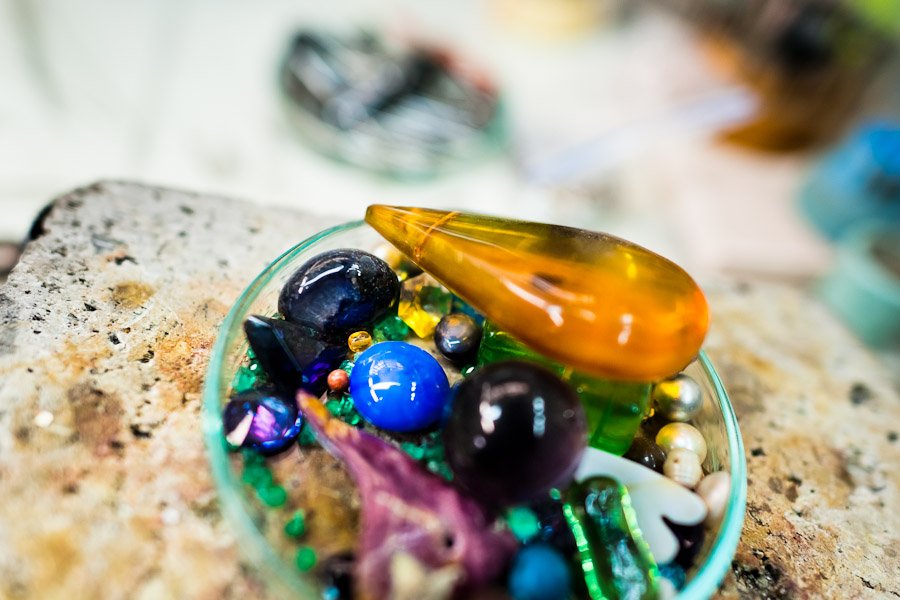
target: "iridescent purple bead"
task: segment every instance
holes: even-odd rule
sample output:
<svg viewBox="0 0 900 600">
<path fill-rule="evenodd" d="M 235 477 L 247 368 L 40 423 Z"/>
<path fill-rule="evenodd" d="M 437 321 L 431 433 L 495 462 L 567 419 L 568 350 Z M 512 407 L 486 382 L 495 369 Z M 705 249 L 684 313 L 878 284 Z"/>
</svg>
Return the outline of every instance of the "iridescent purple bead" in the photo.
<svg viewBox="0 0 900 600">
<path fill-rule="evenodd" d="M 223 412 L 223 427 L 227 442 L 234 447 L 243 447 L 269 454 L 276 453 L 288 447 L 298 435 L 302 425 L 302 419 L 294 399 L 272 388 L 258 388 L 245 391 L 232 397 Z"/>
<path fill-rule="evenodd" d="M 521 503 L 544 498 L 550 489 L 568 484 L 586 446 L 586 424 L 583 410 L 575 391 L 552 372 L 536 364 L 518 361 L 505 361 L 483 366 L 459 384 L 443 434 L 446 457 L 458 483 L 474 496 L 487 504 L 500 505 Z"/>
</svg>

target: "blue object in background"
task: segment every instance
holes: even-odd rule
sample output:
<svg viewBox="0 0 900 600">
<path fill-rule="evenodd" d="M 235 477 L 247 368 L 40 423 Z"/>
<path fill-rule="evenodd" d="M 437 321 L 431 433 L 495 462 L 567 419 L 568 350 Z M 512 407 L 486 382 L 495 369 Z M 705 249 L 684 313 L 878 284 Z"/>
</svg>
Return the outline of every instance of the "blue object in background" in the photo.
<svg viewBox="0 0 900 600">
<path fill-rule="evenodd" d="M 680 590 L 685 586 L 686 580 L 686 574 L 684 568 L 680 565 L 674 562 L 658 566 L 659 572 L 661 576 L 667 579 L 672 583 L 676 590 Z"/>
<path fill-rule="evenodd" d="M 367 421 L 376 426 L 390 431 L 405 432 L 420 430 L 432 425 L 442 417 L 444 406 L 448 399 L 449 383 L 444 370 L 433 356 L 421 348 L 399 341 L 385 341 L 373 345 L 359 356 L 350 375 L 350 391 L 356 408 Z"/>
<path fill-rule="evenodd" d="M 886 346 L 900 342 L 900 224 L 890 225 L 869 222 L 857 225 L 845 233 L 839 243 L 837 264 L 832 273 L 821 282 L 818 291 L 821 298 L 864 342 L 872 346 Z"/>
<path fill-rule="evenodd" d="M 874 221 L 890 223 L 900 223 L 900 124 L 872 123 L 860 129 L 827 157 L 816 168 L 801 193 L 800 208 L 809 220 L 830 239 L 839 239 L 848 228 L 862 221 Z"/>
<path fill-rule="evenodd" d="M 569 567 L 564 557 L 554 548 L 547 544 L 537 543 L 526 546 L 519 550 L 514 558 L 508 581 L 508 591 L 515 600 L 566 600 L 571 594 L 571 584 Z"/>
</svg>

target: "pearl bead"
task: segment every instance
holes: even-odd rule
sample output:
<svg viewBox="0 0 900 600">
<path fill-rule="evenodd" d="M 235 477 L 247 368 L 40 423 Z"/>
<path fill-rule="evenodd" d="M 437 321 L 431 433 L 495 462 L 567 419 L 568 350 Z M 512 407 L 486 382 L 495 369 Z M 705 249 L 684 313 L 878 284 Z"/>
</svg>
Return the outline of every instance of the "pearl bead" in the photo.
<svg viewBox="0 0 900 600">
<path fill-rule="evenodd" d="M 708 524 L 715 524 L 721 519 L 727 506 L 731 488 L 731 478 L 729 473 L 725 471 L 719 471 L 710 474 L 703 478 L 698 485 L 696 491 L 699 496 L 703 499 L 707 506 L 708 514 L 705 522 Z"/>
<path fill-rule="evenodd" d="M 674 448 L 684 448 L 689 450 L 696 454 L 702 464 L 707 455 L 707 445 L 701 433 L 691 425 L 683 423 L 670 423 L 659 430 L 656 437 L 656 442 L 663 450 L 668 455 Z"/>
<path fill-rule="evenodd" d="M 697 455 L 690 450 L 685 448 L 673 448 L 668 454 L 666 461 L 663 466 L 663 471 L 665 476 L 682 485 L 688 488 L 692 488 L 697 485 L 703 475 L 701 466 Z"/>
<path fill-rule="evenodd" d="M 652 398 L 661 413 L 670 421 L 687 422 L 696 416 L 701 410 L 703 403 L 703 395 L 699 384 L 689 376 L 680 374 L 672 378 L 657 383 L 652 389 Z"/>
</svg>

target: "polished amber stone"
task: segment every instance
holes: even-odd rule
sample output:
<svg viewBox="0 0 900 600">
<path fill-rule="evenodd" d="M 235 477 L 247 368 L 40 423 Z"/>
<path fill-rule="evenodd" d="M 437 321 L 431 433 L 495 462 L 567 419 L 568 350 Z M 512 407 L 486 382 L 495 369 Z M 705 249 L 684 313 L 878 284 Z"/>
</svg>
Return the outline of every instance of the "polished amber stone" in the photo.
<svg viewBox="0 0 900 600">
<path fill-rule="evenodd" d="M 554 225 L 440 210 L 373 205 L 367 210 L 366 221 L 407 256 L 492 321 L 541 354 L 575 369 L 614 379 L 647 382 L 669 377 L 684 368 L 698 353 L 708 327 L 709 313 L 706 299 L 694 280 L 680 267 L 647 249 L 607 234 Z"/>
</svg>

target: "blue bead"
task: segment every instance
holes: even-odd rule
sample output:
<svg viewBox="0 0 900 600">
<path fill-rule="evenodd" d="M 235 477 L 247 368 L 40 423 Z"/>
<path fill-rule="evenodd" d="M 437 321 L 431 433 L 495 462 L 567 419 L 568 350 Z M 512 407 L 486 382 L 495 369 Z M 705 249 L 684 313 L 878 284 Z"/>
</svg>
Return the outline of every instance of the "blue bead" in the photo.
<svg viewBox="0 0 900 600">
<path fill-rule="evenodd" d="M 234 395 L 223 411 L 223 428 L 229 443 L 233 446 L 248 448 L 269 454 L 278 452 L 288 447 L 298 435 L 302 425 L 302 418 L 292 397 L 272 388 L 256 388 Z"/>
<path fill-rule="evenodd" d="M 449 388 L 447 377 L 437 360 L 424 350 L 408 343 L 396 341 L 386 341 L 374 345 L 361 354 L 355 362 L 350 378 L 350 392 L 359 413 L 371 424 L 390 431 L 405 432 L 420 430 L 436 422 L 442 415 Z"/>
<path fill-rule="evenodd" d="M 674 562 L 658 566 L 658 568 L 661 576 L 667 579 L 672 583 L 676 590 L 681 590 L 684 586 L 686 582 L 686 576 L 685 569 L 680 565 Z"/>
<path fill-rule="evenodd" d="M 548 544 L 538 543 L 523 547 L 516 555 L 513 561 L 508 582 L 508 591 L 515 600 L 566 600 L 571 594 L 571 584 L 569 567 L 564 556 Z"/>
</svg>

